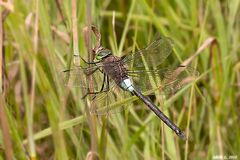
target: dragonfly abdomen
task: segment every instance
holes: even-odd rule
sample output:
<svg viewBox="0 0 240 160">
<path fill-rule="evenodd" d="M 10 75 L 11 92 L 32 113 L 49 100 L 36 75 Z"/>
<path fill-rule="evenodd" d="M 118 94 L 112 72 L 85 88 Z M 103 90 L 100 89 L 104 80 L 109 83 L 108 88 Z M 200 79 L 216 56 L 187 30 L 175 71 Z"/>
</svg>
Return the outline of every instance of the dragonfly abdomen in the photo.
<svg viewBox="0 0 240 160">
<path fill-rule="evenodd" d="M 147 106 L 149 108 L 166 124 L 167 125 L 181 138 L 184 140 L 186 140 L 186 136 L 185 136 L 184 132 L 180 131 L 182 130 L 176 126 L 163 112 L 158 109 L 158 107 L 151 102 L 150 99 L 145 96 L 141 93 L 142 92 L 136 89 L 135 88 L 132 92 L 132 93 L 144 102 Z"/>
<path fill-rule="evenodd" d="M 126 79 L 125 79 L 120 83 L 120 87 L 125 90 L 132 92 L 134 91 L 134 88 L 132 83 L 130 79 L 128 78 Z"/>
</svg>

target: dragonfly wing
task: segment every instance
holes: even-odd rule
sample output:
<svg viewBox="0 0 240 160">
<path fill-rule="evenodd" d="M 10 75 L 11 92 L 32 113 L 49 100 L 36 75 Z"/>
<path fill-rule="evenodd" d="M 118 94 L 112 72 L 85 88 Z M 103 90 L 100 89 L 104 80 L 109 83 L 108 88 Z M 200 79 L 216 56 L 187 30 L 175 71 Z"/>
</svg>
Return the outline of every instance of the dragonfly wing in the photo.
<svg viewBox="0 0 240 160">
<path fill-rule="evenodd" d="M 189 66 L 177 66 L 179 67 L 171 68 L 160 69 L 150 70 L 132 70 L 134 71 L 129 70 L 128 73 L 134 83 L 142 92 L 146 92 L 146 94 L 156 94 L 156 91 L 160 91 L 160 94 L 171 95 L 175 93 L 182 88 L 194 80 L 199 74 L 199 72 L 193 68 Z"/>
<path fill-rule="evenodd" d="M 85 68 L 77 67 L 72 69 L 66 70 L 61 72 L 61 76 L 60 76 L 62 81 L 65 86 L 81 88 L 83 92 L 83 93 L 87 93 L 89 90 L 89 78 L 92 77 L 93 84 L 93 88 L 94 92 L 100 91 L 103 84 L 104 79 L 104 75 L 100 70 L 98 67 L 94 66 L 94 67 Z M 106 86 L 107 85 L 103 86 L 106 87 Z"/>
<path fill-rule="evenodd" d="M 153 66 L 157 66 L 163 62 L 172 52 L 173 51 L 172 46 L 173 43 L 172 40 L 166 37 L 160 37 L 154 41 L 146 47 L 134 53 L 132 53 L 122 57 L 123 62 L 127 64 L 129 68 L 134 69 L 139 68 L 143 68 L 147 65 L 145 65 L 146 63 L 149 67 Z"/>
<path fill-rule="evenodd" d="M 92 102 L 93 104 L 91 109 L 90 110 L 92 114 L 100 115 L 104 115 L 109 114 L 118 113 L 122 111 L 127 108 L 127 103 L 122 103 L 122 100 L 126 99 L 126 98 L 131 96 L 132 95 L 128 92 L 123 90 L 114 83 L 113 85 L 110 85 L 110 90 L 107 92 L 103 92 L 99 94 L 96 95 Z"/>
<path fill-rule="evenodd" d="M 93 80 L 94 92 L 98 92 L 93 95 L 94 98 L 91 101 L 93 107 L 90 110 L 92 114 L 103 115 L 115 113 L 117 113 L 123 110 L 127 107 L 127 103 L 121 103 L 121 100 L 123 100 L 130 97 L 132 95 L 126 91 L 122 90 L 111 78 L 107 83 L 107 79 L 101 71 L 102 67 L 100 62 L 97 67 L 85 68 L 78 67 L 73 69 L 71 69 L 61 72 L 61 77 L 63 81 L 63 82 L 66 86 L 80 88 L 82 91 L 82 95 L 89 95 L 89 75 L 91 75 Z M 102 89 L 102 91 L 103 92 L 98 93 L 101 89 Z M 104 85 L 103 90 L 102 88 L 102 87 L 104 82 Z"/>
<path fill-rule="evenodd" d="M 122 57 L 120 61 L 109 62 L 99 63 L 95 65 L 98 65 L 96 66 L 101 68 L 101 67 L 109 65 L 110 66 L 118 65 L 123 62 L 124 65 L 128 68 L 132 70 L 136 70 L 143 69 L 147 66 L 151 68 L 160 65 L 172 52 L 173 51 L 172 46 L 173 43 L 172 40 L 166 37 L 160 37 L 154 41 L 146 47 L 134 53 L 131 53 L 126 55 Z"/>
</svg>

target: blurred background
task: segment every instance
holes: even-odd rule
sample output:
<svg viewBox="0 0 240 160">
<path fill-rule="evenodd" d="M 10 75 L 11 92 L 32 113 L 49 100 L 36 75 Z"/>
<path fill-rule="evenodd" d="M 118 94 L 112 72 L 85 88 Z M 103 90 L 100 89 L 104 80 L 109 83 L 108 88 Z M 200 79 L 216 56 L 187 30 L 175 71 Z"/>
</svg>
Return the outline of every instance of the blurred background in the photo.
<svg viewBox="0 0 240 160">
<path fill-rule="evenodd" d="M 156 0 L 71 0 L 19 0 L 9 1 L 0 1 L 1 6 L 0 27 L 0 44 L 1 86 L 0 115 L 1 119 L 0 150 L 0 159 L 97 159 L 129 159 L 133 160 L 144 159 L 152 160 L 165 159 L 240 159 L 240 129 L 239 125 L 240 107 L 240 61 L 240 0 L 170 0 L 166 1 Z M 186 89 L 169 98 L 164 103 L 154 101 L 172 121 L 182 128 L 189 138 L 186 142 L 179 138 L 139 101 L 134 100 L 130 101 L 128 109 L 121 113 L 107 116 L 99 117 L 89 114 L 89 101 L 82 100 L 79 89 L 66 87 L 61 81 L 61 71 L 74 67 L 74 54 L 78 53 L 87 60 L 89 55 L 87 44 L 91 49 L 96 43 L 96 37 L 92 34 L 92 43 L 88 43 L 86 36 L 92 32 L 85 27 L 94 25 L 100 31 L 102 45 L 112 50 L 115 55 L 120 56 L 144 47 L 152 41 L 159 35 L 170 37 L 174 43 L 174 52 L 166 61 L 166 66 L 176 66 L 191 57 L 191 66 L 197 69 L 201 75 Z M 124 100 L 115 99 L 116 103 L 124 103 Z"/>
</svg>

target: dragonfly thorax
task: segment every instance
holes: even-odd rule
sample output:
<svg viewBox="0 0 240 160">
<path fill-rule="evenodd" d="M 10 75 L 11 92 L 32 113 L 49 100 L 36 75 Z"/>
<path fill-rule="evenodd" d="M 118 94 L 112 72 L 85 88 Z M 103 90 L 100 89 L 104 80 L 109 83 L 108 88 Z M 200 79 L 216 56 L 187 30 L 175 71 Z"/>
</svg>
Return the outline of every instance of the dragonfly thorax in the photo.
<svg viewBox="0 0 240 160">
<path fill-rule="evenodd" d="M 128 75 L 127 70 L 124 65 L 124 63 L 125 62 L 121 61 L 121 58 L 116 56 L 110 55 L 108 56 L 102 60 L 102 65 L 103 63 L 102 69 L 103 67 L 103 72 L 108 76 L 115 81 L 115 83 L 121 87 L 122 89 L 126 89 L 127 88 L 123 88 L 121 85 L 124 80 L 129 78 Z"/>
</svg>

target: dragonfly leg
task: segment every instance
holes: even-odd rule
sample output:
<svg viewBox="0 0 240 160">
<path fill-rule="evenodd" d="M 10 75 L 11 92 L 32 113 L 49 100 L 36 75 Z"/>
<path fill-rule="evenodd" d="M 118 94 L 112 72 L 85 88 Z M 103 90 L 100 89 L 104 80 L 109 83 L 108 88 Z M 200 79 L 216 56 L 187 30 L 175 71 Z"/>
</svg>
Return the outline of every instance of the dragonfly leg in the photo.
<svg viewBox="0 0 240 160">
<path fill-rule="evenodd" d="M 101 89 L 98 93 L 94 95 L 93 99 L 95 99 L 97 94 L 105 92 L 108 92 L 109 90 L 109 78 L 104 72 L 104 77 Z M 107 81 L 106 85 L 107 83 L 106 88 L 104 91 L 104 86 L 106 80 Z"/>
<path fill-rule="evenodd" d="M 101 62 L 87 62 L 85 59 L 78 55 L 74 55 L 74 56 L 79 57 L 85 62 L 83 63 L 90 64 L 97 64 Z"/>
<path fill-rule="evenodd" d="M 84 72 L 87 76 L 91 75 L 92 74 L 100 68 L 94 68 L 96 69 Z"/>
<path fill-rule="evenodd" d="M 92 74 L 96 71 L 98 70 L 102 73 L 104 74 L 103 70 L 99 69 L 101 68 L 97 68 L 91 71 L 89 71 L 87 72 L 86 70 L 85 74 L 88 76 Z"/>
<path fill-rule="evenodd" d="M 82 98 L 83 99 L 87 97 L 89 95 L 94 95 L 93 99 L 95 99 L 97 94 L 99 94 L 104 92 L 108 92 L 110 90 L 108 89 L 103 89 L 105 90 L 94 92 L 89 92 L 85 94 Z"/>
<path fill-rule="evenodd" d="M 86 96 L 90 95 L 94 95 L 93 99 L 95 99 L 97 94 L 105 92 L 108 92 L 109 90 L 109 79 L 107 75 L 105 73 L 104 76 L 101 89 L 100 90 L 100 91 L 93 92 L 89 92 L 85 94 L 82 98 L 82 99 L 86 98 Z M 105 82 L 107 79 L 107 82 L 106 89 L 104 89 Z"/>
<path fill-rule="evenodd" d="M 103 79 L 102 86 L 99 92 L 102 92 L 104 87 L 104 85 L 106 78 L 106 74 L 104 72 L 104 78 Z"/>
</svg>

